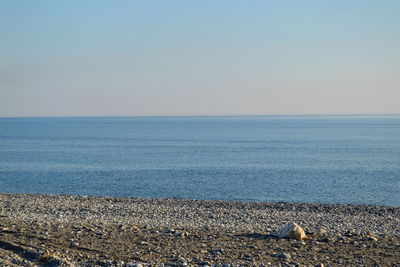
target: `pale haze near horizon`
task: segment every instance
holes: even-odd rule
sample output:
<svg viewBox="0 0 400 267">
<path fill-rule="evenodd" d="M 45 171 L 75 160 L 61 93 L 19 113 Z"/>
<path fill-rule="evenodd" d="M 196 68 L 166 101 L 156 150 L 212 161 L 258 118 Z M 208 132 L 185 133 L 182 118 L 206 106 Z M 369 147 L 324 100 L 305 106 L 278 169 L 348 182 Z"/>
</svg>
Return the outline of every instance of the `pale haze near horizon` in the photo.
<svg viewBox="0 0 400 267">
<path fill-rule="evenodd" d="M 0 1 L 0 117 L 27 116 L 131 116 L 166 115 L 232 115 L 272 114 L 400 114 L 400 1 L 181 1 L 10 1 Z"/>
</svg>

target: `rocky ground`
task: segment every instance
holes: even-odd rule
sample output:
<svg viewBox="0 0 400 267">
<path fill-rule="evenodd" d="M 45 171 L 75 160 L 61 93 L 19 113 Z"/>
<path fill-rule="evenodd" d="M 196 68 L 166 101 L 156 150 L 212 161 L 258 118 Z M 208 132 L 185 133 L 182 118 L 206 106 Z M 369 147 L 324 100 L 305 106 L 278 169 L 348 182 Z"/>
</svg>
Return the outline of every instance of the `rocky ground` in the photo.
<svg viewBox="0 0 400 267">
<path fill-rule="evenodd" d="M 400 207 L 346 205 L 236 202 L 208 201 L 173 199 L 154 199 L 29 195 L 0 194 L 0 266 L 183 266 L 187 265 L 252 266 L 400 266 Z M 273 234 L 287 223 L 293 221 L 298 223 L 306 232 L 308 238 L 302 241 L 278 238 Z"/>
</svg>

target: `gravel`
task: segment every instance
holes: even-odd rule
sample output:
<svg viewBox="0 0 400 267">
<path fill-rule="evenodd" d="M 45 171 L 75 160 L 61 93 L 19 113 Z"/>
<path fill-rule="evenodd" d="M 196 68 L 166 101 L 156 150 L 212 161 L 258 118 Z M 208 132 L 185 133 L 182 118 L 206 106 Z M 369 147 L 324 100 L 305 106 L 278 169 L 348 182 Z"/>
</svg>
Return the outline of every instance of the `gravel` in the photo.
<svg viewBox="0 0 400 267">
<path fill-rule="evenodd" d="M 155 266 L 159 263 L 166 266 L 203 265 L 256 265 L 290 266 L 323 264 L 344 265 L 396 265 L 400 260 L 400 207 L 357 205 L 348 205 L 251 202 L 209 201 L 200 200 L 127 198 L 83 196 L 8 194 L 0 193 L 0 265 L 15 266 L 141 266 Z M 309 238 L 303 241 L 279 239 L 273 234 L 289 222 L 295 222 L 303 228 Z"/>
<path fill-rule="evenodd" d="M 22 220 L 48 221 L 67 222 L 72 223 L 78 221 L 94 224 L 105 223 L 146 225 L 154 227 L 159 226 L 193 228 L 224 228 L 239 231 L 272 231 L 277 230 L 287 223 L 293 221 L 301 225 L 307 231 L 314 231 L 318 229 L 328 233 L 334 233 L 350 231 L 360 233 L 373 231 L 378 235 L 393 235 L 400 236 L 400 207 L 333 204 L 314 204 L 250 202 L 207 201 L 203 200 L 167 199 L 123 198 L 84 196 L 4 194 L 0 194 L 0 215 Z"/>
</svg>

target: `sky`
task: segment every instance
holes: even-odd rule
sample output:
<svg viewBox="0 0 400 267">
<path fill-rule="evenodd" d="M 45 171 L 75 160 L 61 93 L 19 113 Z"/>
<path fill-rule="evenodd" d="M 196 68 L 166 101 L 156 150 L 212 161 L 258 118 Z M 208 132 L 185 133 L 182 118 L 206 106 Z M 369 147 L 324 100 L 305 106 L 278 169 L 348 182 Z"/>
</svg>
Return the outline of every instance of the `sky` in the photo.
<svg viewBox="0 0 400 267">
<path fill-rule="evenodd" d="M 108 1 L 97 0 L 73 1 L 28 1 L 0 0 L 0 117 L 29 116 L 142 116 L 221 115 L 336 114 L 400 114 L 400 0 L 353 0 L 317 1 L 295 0 L 257 1 L 213 0 L 191 1 L 184 0 Z"/>
</svg>

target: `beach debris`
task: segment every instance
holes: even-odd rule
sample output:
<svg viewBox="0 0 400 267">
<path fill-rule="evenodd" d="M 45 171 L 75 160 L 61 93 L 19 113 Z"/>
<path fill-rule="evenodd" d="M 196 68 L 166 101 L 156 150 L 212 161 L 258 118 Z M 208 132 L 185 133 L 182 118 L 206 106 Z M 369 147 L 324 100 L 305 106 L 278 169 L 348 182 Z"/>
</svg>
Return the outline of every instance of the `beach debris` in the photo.
<svg viewBox="0 0 400 267">
<path fill-rule="evenodd" d="M 304 231 L 300 226 L 293 222 L 291 222 L 286 225 L 276 233 L 276 236 L 279 238 L 287 238 L 299 240 L 302 240 L 306 238 L 305 232 Z"/>
</svg>

